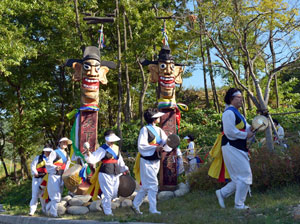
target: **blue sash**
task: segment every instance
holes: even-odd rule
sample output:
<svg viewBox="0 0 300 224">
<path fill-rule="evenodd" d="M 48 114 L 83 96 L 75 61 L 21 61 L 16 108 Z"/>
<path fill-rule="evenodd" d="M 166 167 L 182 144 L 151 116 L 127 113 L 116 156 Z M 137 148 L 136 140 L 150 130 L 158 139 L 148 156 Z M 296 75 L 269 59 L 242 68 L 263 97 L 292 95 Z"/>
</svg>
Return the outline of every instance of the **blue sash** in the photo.
<svg viewBox="0 0 300 224">
<path fill-rule="evenodd" d="M 118 156 L 116 154 L 113 150 L 113 149 L 108 146 L 107 144 L 103 144 L 102 146 L 101 144 L 101 148 L 102 148 L 111 154 L 112 154 L 115 160 L 118 160 Z"/>
<path fill-rule="evenodd" d="M 246 129 L 246 123 L 245 119 L 235 107 L 229 106 L 231 107 L 229 107 L 224 111 L 230 110 L 234 112 L 243 122 L 245 126 Z"/>
<path fill-rule="evenodd" d="M 60 149 L 56 149 L 55 151 L 62 159 L 64 164 L 65 163 L 66 165 L 67 159 L 67 158 L 64 154 Z"/>
<path fill-rule="evenodd" d="M 44 155 L 43 154 L 43 159 L 46 161 L 48 161 L 48 158 Z"/>
<path fill-rule="evenodd" d="M 156 143 L 159 144 L 161 144 L 162 140 L 158 133 L 157 132 L 152 125 L 148 125 L 146 126 L 149 131 L 154 135 L 156 139 Z"/>
</svg>

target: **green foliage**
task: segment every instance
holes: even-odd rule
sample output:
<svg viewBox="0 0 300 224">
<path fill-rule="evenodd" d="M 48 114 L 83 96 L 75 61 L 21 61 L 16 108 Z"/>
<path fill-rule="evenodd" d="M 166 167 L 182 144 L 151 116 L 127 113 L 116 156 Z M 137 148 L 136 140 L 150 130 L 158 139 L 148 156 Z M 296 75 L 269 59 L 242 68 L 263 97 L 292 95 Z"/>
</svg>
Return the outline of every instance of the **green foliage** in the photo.
<svg viewBox="0 0 300 224">
<path fill-rule="evenodd" d="M 253 184 L 251 185 L 251 189 L 261 191 L 265 191 L 269 189 L 280 188 L 278 187 L 286 186 L 293 183 L 298 184 L 300 183 L 300 178 L 299 174 L 300 168 L 300 160 L 299 162 L 300 155 L 299 148 L 294 144 L 291 148 L 283 152 L 279 151 L 277 152 L 270 152 L 265 147 L 250 153 L 250 158 L 251 168 L 253 176 Z M 222 187 L 224 184 L 216 182 L 218 181 L 208 176 L 208 170 L 211 163 L 207 162 L 200 167 L 197 171 L 188 176 L 189 183 L 191 184 L 192 189 L 197 190 L 209 190 L 209 189 Z"/>
</svg>

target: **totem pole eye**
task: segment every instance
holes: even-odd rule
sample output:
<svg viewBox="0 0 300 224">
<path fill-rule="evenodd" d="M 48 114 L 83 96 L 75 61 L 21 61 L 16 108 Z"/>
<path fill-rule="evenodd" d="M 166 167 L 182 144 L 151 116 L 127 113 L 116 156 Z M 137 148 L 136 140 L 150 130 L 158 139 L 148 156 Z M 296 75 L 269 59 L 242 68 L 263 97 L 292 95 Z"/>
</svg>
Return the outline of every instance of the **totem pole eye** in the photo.
<svg viewBox="0 0 300 224">
<path fill-rule="evenodd" d="M 100 65 L 96 65 L 95 68 L 95 69 L 98 73 L 100 70 Z"/>
<path fill-rule="evenodd" d="M 171 64 L 171 69 L 174 70 L 175 66 L 174 64 Z"/>
<path fill-rule="evenodd" d="M 91 66 L 87 64 L 83 64 L 83 66 L 84 70 L 89 71 L 87 70 L 91 70 Z"/>
<path fill-rule="evenodd" d="M 162 63 L 161 65 L 160 63 L 160 68 L 163 69 L 164 69 L 168 66 L 166 64 Z"/>
</svg>

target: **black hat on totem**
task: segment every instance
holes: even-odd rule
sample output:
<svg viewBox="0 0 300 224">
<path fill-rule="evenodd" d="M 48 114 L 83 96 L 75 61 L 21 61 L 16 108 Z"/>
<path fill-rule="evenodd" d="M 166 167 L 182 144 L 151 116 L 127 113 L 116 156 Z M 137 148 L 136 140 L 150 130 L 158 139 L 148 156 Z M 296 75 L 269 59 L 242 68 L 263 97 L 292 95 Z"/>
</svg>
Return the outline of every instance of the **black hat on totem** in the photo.
<svg viewBox="0 0 300 224">
<path fill-rule="evenodd" d="M 164 45 L 161 49 L 159 53 L 158 60 L 156 61 L 150 61 L 146 59 L 143 59 L 139 62 L 144 66 L 152 64 L 158 64 L 158 62 L 161 62 L 170 61 L 174 62 L 174 58 L 171 54 L 171 50 L 169 46 L 168 45 Z M 176 66 L 182 66 L 182 64 L 179 64 L 175 63 Z"/>
<path fill-rule="evenodd" d="M 84 48 L 83 59 L 68 59 L 65 66 L 72 67 L 73 63 L 76 62 L 83 63 L 84 61 L 92 59 L 95 60 L 99 61 L 101 64 L 101 66 L 106 66 L 109 68 L 114 69 L 116 68 L 116 64 L 114 62 L 110 61 L 101 61 L 100 56 L 100 51 L 98 47 L 92 46 L 88 46 Z"/>
<path fill-rule="evenodd" d="M 92 46 L 87 46 L 84 51 L 83 57 L 82 61 L 86 61 L 87 60 L 92 59 L 96 60 L 100 62 L 100 51 L 98 47 Z"/>
<path fill-rule="evenodd" d="M 174 61 L 174 59 L 172 55 L 171 54 L 171 50 L 169 46 L 165 45 L 161 48 L 161 49 L 159 53 L 158 61 L 170 61 L 168 60 Z"/>
</svg>

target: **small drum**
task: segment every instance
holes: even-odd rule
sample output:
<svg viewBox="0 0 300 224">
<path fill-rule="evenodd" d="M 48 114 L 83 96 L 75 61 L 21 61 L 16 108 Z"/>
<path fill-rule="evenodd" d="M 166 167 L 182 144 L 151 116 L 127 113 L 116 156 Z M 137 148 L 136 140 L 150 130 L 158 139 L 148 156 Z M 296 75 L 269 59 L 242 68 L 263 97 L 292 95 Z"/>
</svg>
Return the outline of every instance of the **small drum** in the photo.
<svg viewBox="0 0 300 224">
<path fill-rule="evenodd" d="M 136 183 L 134 179 L 128 174 L 129 175 L 121 175 L 119 178 L 120 181 L 119 182 L 118 196 L 126 197 L 130 196 L 134 192 L 136 187 Z"/>
<path fill-rule="evenodd" d="M 166 144 L 163 149 L 164 151 L 168 152 L 172 151 L 172 150 L 177 148 L 180 144 L 180 140 L 179 136 L 175 134 L 170 134 L 172 135 L 169 135 L 167 139 Z"/>
<path fill-rule="evenodd" d="M 81 165 L 77 164 L 74 165 L 63 173 L 62 177 L 64 182 L 64 184 L 69 191 L 75 193 L 77 190 L 77 188 L 82 182 L 81 178 L 79 176 L 79 172 L 82 168 Z"/>
<path fill-rule="evenodd" d="M 262 115 L 257 115 L 259 116 L 255 116 L 252 122 L 252 126 L 255 132 L 256 131 L 263 131 L 268 127 L 269 121 L 268 123 L 268 118 Z"/>
</svg>

